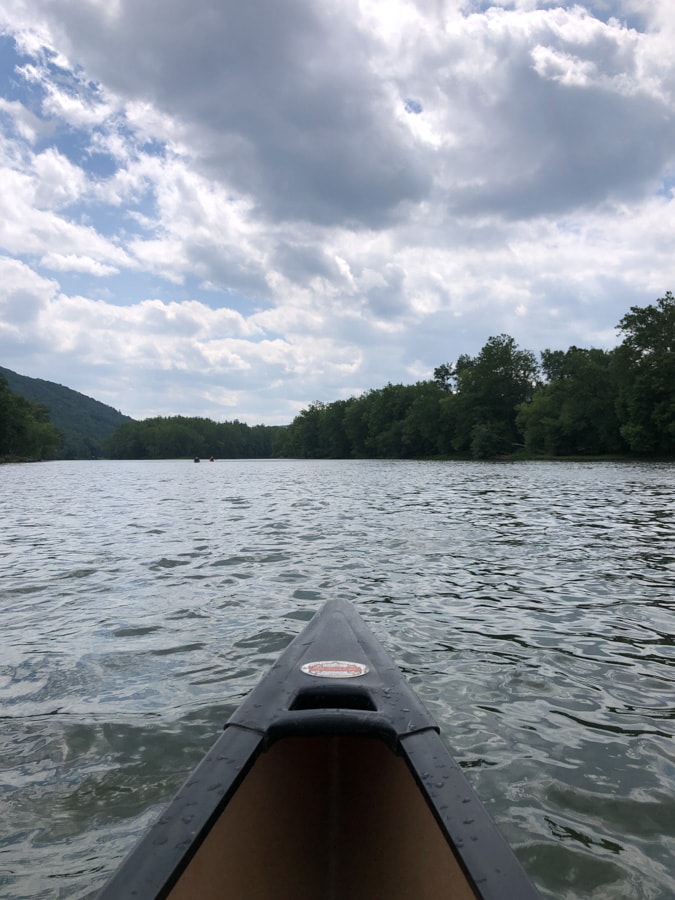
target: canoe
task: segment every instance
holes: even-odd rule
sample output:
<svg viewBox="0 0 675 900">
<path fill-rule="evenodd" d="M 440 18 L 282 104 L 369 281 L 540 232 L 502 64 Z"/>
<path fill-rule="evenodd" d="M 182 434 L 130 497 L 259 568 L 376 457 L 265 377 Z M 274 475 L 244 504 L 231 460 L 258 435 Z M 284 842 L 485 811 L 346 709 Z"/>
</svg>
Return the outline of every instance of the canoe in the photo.
<svg viewBox="0 0 675 900">
<path fill-rule="evenodd" d="M 488 900 L 526 900 L 540 896 L 442 741 L 438 727 L 391 658 L 349 602 L 330 599 L 297 636 L 227 722 L 223 732 L 162 815 L 138 843 L 98 896 L 102 900 L 170 898 L 174 900 L 318 900 L 322 898 L 409 900 L 484 898 Z"/>
</svg>

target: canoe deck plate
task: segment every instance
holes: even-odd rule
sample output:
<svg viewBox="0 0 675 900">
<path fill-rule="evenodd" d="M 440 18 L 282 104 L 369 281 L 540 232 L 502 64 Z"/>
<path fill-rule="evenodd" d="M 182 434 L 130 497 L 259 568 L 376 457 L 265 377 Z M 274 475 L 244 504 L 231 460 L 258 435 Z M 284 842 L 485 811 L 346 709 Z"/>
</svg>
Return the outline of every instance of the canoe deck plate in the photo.
<svg viewBox="0 0 675 900">
<path fill-rule="evenodd" d="M 301 671 L 306 674 L 311 676 L 325 678 L 351 678 L 363 676 L 369 672 L 369 667 L 362 663 L 340 660 L 320 660 L 301 665 Z"/>
</svg>

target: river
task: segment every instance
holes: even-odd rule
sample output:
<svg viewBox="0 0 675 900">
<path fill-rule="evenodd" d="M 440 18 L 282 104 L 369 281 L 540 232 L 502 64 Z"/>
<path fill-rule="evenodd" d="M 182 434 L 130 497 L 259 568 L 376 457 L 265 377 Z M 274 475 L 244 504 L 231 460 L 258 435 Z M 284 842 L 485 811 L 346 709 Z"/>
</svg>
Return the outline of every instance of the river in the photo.
<svg viewBox="0 0 675 900">
<path fill-rule="evenodd" d="M 675 464 L 241 460 L 237 461 L 64 462 L 0 466 L 0 608 L 2 617 L 0 678 L 0 896 L 7 898 L 90 898 L 186 777 L 247 691 L 326 598 L 349 598 L 397 661 L 438 722 L 446 742 L 545 898 L 656 899 L 675 897 Z"/>
</svg>

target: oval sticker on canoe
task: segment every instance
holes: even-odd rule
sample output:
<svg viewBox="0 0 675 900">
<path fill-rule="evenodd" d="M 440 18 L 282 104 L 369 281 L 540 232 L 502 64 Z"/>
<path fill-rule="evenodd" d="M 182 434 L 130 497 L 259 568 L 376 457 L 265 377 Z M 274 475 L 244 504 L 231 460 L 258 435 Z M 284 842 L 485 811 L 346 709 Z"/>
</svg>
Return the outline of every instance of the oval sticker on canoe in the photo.
<svg viewBox="0 0 675 900">
<path fill-rule="evenodd" d="M 317 677 L 328 678 L 350 678 L 362 676 L 368 673 L 369 669 L 367 665 L 360 663 L 350 661 L 334 660 L 325 660 L 307 663 L 301 666 L 301 671 L 306 674 Z"/>
</svg>

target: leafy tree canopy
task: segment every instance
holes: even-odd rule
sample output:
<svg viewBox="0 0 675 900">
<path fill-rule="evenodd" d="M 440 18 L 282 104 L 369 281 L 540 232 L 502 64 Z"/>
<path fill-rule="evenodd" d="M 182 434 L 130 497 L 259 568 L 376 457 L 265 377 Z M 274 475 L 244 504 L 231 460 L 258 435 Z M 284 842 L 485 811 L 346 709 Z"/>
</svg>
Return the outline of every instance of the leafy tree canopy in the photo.
<svg viewBox="0 0 675 900">
<path fill-rule="evenodd" d="M 621 433 L 632 451 L 638 453 L 671 455 L 675 450 L 675 296 L 669 291 L 655 303 L 644 308 L 634 307 L 621 319 L 618 328 L 625 338 L 616 352 L 617 403 Z"/>
<path fill-rule="evenodd" d="M 392 385 L 332 404 L 314 403 L 291 423 L 281 440 L 279 452 L 287 455 L 354 457 L 374 456 L 405 457 L 451 455 L 491 458 L 522 452 L 540 455 L 675 454 L 675 359 L 675 300 L 670 291 L 653 306 L 631 308 L 618 326 L 625 339 L 614 351 L 595 349 L 543 350 L 539 363 L 531 351 L 519 348 L 513 338 L 504 334 L 490 337 L 476 356 L 461 354 L 455 362 L 445 362 L 434 369 L 433 379 L 412 385 Z"/>
<path fill-rule="evenodd" d="M 203 457 L 234 458 L 257 457 L 268 457 L 273 455 L 281 428 L 268 426 L 249 426 L 236 420 L 231 422 L 217 423 L 207 418 L 175 416 L 171 417 L 156 417 L 138 422 L 134 421 L 123 424 L 110 436 L 105 445 L 105 451 L 113 459 L 165 459 Z"/>
<path fill-rule="evenodd" d="M 8 369 L 0 367 L 0 373 L 5 376 L 10 390 L 32 402 L 39 402 L 47 412 L 47 419 L 61 435 L 59 443 L 48 455 L 62 459 L 83 458 L 88 459 L 101 455 L 103 442 L 121 423 L 132 420 L 111 407 L 81 393 L 56 383 L 20 375 Z"/>
<path fill-rule="evenodd" d="M 9 389 L 6 377 L 0 372 L 0 459 L 22 459 L 41 460 L 52 456 L 62 437 L 50 423 L 48 409 L 41 403 L 29 401 L 21 395 L 12 393 Z"/>
<path fill-rule="evenodd" d="M 53 402 L 63 416 L 69 404 L 75 406 L 68 422 L 85 410 L 80 400 L 88 401 L 75 454 L 91 455 L 99 448 L 105 429 L 109 436 L 102 450 L 113 458 L 242 457 L 281 455 L 308 457 L 382 457 L 467 456 L 479 459 L 514 455 L 631 454 L 675 456 L 675 299 L 670 291 L 650 306 L 631 308 L 617 326 L 623 342 L 613 351 L 572 347 L 567 350 L 543 350 L 540 362 L 506 333 L 490 337 L 476 356 L 461 354 L 456 361 L 439 364 L 432 379 L 412 385 L 392 384 L 335 403 L 313 402 L 286 428 L 247 425 L 238 421 L 219 423 L 199 417 L 159 417 L 138 422 L 129 420 L 113 431 L 111 414 L 124 421 L 120 413 L 62 387 Z M 10 392 L 6 380 L 0 380 L 0 454 L 44 458 L 55 455 L 59 436 L 48 420 L 55 421 L 55 408 Z"/>
</svg>

